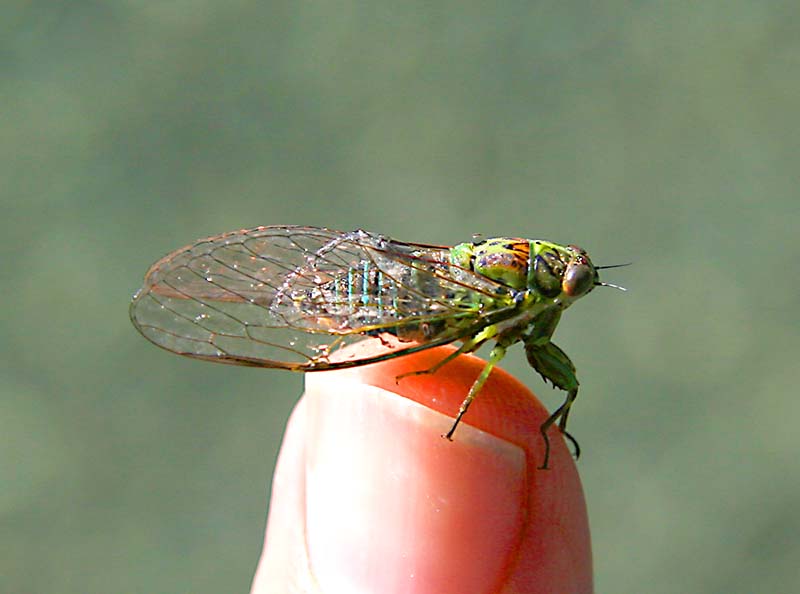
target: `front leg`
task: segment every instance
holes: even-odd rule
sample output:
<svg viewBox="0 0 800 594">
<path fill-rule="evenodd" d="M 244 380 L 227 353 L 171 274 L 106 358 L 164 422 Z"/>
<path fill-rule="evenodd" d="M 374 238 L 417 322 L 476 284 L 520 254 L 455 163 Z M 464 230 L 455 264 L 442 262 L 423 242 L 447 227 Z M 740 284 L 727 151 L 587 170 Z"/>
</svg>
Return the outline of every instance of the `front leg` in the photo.
<svg viewBox="0 0 800 594">
<path fill-rule="evenodd" d="M 580 449 L 576 441 L 566 430 L 566 426 L 570 408 L 577 396 L 579 383 L 577 379 L 575 367 L 564 351 L 550 341 L 540 345 L 541 338 L 537 340 L 529 339 L 525 341 L 525 347 L 527 358 L 531 366 L 546 380 L 550 381 L 554 386 L 567 392 L 567 397 L 564 403 L 541 424 L 540 430 L 545 442 L 545 454 L 542 469 L 547 468 L 549 460 L 550 446 L 547 430 L 558 420 L 561 432 L 574 444 L 576 459 L 580 454 Z"/>
</svg>

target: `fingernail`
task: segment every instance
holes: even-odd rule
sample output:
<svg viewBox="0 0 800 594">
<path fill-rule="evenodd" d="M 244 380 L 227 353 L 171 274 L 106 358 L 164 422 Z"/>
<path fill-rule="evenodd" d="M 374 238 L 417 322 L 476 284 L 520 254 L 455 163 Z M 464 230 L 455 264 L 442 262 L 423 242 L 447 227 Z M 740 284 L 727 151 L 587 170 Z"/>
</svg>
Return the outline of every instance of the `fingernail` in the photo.
<svg viewBox="0 0 800 594">
<path fill-rule="evenodd" d="M 462 422 L 452 442 L 442 438 L 454 419 L 381 388 L 345 381 L 330 381 L 330 374 L 307 375 L 306 395 L 309 413 L 309 436 L 306 476 L 306 539 L 311 568 L 322 593 L 466 592 L 489 593 L 498 590 L 515 560 L 515 551 L 521 539 L 525 505 L 526 463 L 523 449 Z"/>
</svg>

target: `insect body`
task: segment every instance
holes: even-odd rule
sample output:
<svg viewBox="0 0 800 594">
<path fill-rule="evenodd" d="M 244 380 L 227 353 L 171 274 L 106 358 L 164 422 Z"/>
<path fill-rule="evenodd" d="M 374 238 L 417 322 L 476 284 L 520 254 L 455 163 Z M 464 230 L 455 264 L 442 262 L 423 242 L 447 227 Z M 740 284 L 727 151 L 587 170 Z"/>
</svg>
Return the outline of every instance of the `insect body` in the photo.
<svg viewBox="0 0 800 594">
<path fill-rule="evenodd" d="M 458 341 L 461 347 L 426 373 L 432 373 L 458 355 L 473 352 L 489 341 L 495 342 L 485 368 L 470 389 L 446 438 L 452 438 L 455 428 L 509 346 L 522 341 L 529 363 L 547 380 L 568 393 L 566 401 L 540 427 L 546 446 L 542 467 L 546 469 L 549 458 L 548 428 L 556 422 L 565 434 L 568 413 L 579 389 L 574 366 L 566 354 L 550 340 L 563 310 L 600 283 L 597 270 L 582 249 L 539 240 L 496 238 L 448 247 L 400 242 L 364 231 L 342 232 L 310 227 L 270 226 L 233 232 L 198 241 L 159 260 L 147 272 L 143 286 L 134 296 L 130 311 L 132 323 L 150 342 L 179 354 L 223 363 L 303 371 L 321 371 L 367 364 Z M 395 336 L 387 352 L 357 359 L 341 348 L 369 337 Z"/>
</svg>

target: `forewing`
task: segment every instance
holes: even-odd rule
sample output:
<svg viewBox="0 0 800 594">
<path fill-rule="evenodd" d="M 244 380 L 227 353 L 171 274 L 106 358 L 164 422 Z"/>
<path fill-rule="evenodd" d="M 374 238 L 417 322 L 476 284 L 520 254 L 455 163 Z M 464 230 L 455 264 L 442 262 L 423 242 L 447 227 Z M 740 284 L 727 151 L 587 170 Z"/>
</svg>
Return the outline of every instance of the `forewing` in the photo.
<svg viewBox="0 0 800 594">
<path fill-rule="evenodd" d="M 361 231 L 343 232 L 307 227 L 275 226 L 238 231 L 204 239 L 171 254 L 152 265 L 131 305 L 131 319 L 139 331 L 158 346 L 183 355 L 235 364 L 305 370 L 345 367 L 385 358 L 394 354 L 364 359 L 342 356 L 339 349 L 370 336 L 414 334 L 415 342 L 389 341 L 395 354 L 447 343 L 469 335 L 483 324 L 481 302 L 508 297 L 508 289 L 486 278 L 448 264 L 448 248 L 404 243 Z M 419 329 L 427 325 L 436 330 L 423 337 Z"/>
</svg>

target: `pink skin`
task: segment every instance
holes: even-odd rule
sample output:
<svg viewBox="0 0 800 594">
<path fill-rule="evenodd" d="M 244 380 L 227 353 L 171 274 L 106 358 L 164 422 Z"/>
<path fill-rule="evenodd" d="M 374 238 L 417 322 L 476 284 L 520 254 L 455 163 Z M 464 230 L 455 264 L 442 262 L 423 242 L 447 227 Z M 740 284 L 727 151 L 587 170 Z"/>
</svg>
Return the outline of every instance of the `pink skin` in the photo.
<svg viewBox="0 0 800 594">
<path fill-rule="evenodd" d="M 306 391 L 290 419 L 275 475 L 265 544 L 251 593 L 379 594 L 456 592 L 466 594 L 592 593 L 593 589 L 591 551 L 586 507 L 575 464 L 556 426 L 551 429 L 550 470 L 537 470 L 543 459 L 543 442 L 538 429 L 549 413 L 523 385 L 501 370 L 494 370 L 450 442 L 442 438 L 484 361 L 472 356 L 460 356 L 433 374 L 394 379 L 398 374 L 429 368 L 453 350 L 445 346 L 381 363 L 342 371 L 306 374 Z M 370 340 L 351 348 L 381 350 L 380 342 Z"/>
</svg>

